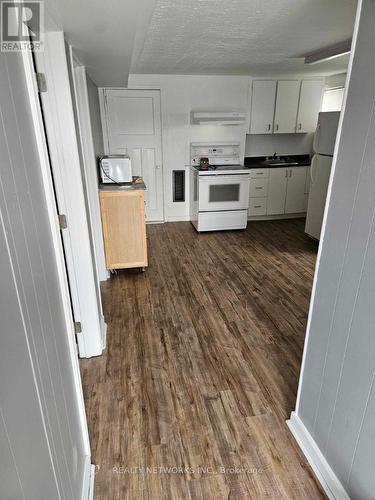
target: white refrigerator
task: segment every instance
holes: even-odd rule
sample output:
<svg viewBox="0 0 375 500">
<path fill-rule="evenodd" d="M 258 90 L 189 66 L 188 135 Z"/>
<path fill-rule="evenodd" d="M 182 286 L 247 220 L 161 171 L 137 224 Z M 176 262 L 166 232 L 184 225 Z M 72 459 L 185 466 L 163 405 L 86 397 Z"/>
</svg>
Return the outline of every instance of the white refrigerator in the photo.
<svg viewBox="0 0 375 500">
<path fill-rule="evenodd" d="M 310 171 L 311 179 L 306 220 L 305 231 L 309 236 L 319 240 L 321 231 L 329 181 L 337 132 L 340 112 L 319 112 L 318 124 L 315 135 L 313 148 L 315 153 L 312 159 Z"/>
</svg>

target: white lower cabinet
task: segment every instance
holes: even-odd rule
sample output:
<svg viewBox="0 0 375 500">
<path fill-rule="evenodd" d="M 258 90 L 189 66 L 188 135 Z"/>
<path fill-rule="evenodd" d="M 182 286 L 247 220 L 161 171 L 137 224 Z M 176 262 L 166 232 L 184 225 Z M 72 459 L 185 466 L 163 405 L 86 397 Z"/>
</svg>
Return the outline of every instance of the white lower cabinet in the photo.
<svg viewBox="0 0 375 500">
<path fill-rule="evenodd" d="M 265 178 L 259 178 L 251 179 L 250 186 L 250 198 L 252 198 L 267 197 L 268 193 L 268 179 L 267 177 Z"/>
<path fill-rule="evenodd" d="M 287 184 L 287 189 L 285 203 L 285 214 L 300 213 L 306 211 L 306 200 L 305 193 L 306 175 L 307 167 L 293 167 L 286 169 L 288 173 Z"/>
<path fill-rule="evenodd" d="M 267 211 L 267 215 L 271 215 L 284 214 L 285 210 L 285 203 L 287 190 L 288 176 L 288 168 L 274 168 L 270 169 L 268 190 Z"/>
<path fill-rule="evenodd" d="M 250 178 L 250 189 L 249 208 L 248 213 L 249 217 L 273 216 L 289 214 L 297 214 L 306 212 L 307 208 L 309 181 L 309 167 L 300 167 L 270 168 L 251 169 Z"/>
<path fill-rule="evenodd" d="M 256 217 L 265 216 L 267 212 L 267 200 L 268 192 L 269 174 L 270 168 L 255 168 L 250 170 L 250 193 L 248 215 L 250 217 Z"/>
<path fill-rule="evenodd" d="M 267 197 L 262 197 L 264 198 L 250 198 L 249 207 L 249 211 L 248 213 L 249 217 L 259 216 L 263 216 L 267 214 Z"/>
</svg>

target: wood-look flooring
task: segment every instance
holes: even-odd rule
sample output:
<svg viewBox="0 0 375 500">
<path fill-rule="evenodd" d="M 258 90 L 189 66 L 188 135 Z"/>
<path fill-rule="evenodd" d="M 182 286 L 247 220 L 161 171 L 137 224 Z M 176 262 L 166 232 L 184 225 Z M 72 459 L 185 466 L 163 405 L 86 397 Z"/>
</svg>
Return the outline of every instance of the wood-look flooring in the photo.
<svg viewBox="0 0 375 500">
<path fill-rule="evenodd" d="M 103 285 L 104 310 L 108 327 L 108 346 L 104 356 L 81 361 L 81 366 L 92 450 L 92 460 L 97 466 L 95 500 L 184 499 L 204 500 L 239 499 L 317 499 L 325 497 L 304 457 L 286 426 L 285 421 L 294 409 L 317 247 L 303 232 L 304 220 L 250 222 L 246 231 L 223 232 L 198 234 L 188 222 L 148 226 L 149 266 L 145 273 L 124 270 Z"/>
</svg>

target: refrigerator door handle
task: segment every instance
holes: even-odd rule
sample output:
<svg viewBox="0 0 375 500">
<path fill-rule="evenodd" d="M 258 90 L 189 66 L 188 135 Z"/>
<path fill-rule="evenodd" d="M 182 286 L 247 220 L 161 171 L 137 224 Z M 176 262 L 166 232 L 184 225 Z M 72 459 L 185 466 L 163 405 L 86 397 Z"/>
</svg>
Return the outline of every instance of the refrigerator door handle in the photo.
<svg viewBox="0 0 375 500">
<path fill-rule="evenodd" d="M 314 165 L 315 165 L 317 160 L 316 155 L 314 155 L 312 159 L 310 170 L 310 174 L 311 184 L 314 184 L 314 179 L 313 175 Z"/>
<path fill-rule="evenodd" d="M 314 136 L 313 147 L 314 152 L 318 153 L 318 148 L 320 132 L 321 124 L 319 120 L 318 122 L 315 134 Z"/>
</svg>

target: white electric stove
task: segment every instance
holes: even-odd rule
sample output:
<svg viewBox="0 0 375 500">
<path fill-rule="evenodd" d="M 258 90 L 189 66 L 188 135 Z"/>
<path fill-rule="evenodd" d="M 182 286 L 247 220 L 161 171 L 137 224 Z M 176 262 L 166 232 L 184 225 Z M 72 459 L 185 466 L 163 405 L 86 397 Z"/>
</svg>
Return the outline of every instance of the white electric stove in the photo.
<svg viewBox="0 0 375 500">
<path fill-rule="evenodd" d="M 250 171 L 241 164 L 240 143 L 226 143 L 211 144 L 203 143 L 191 143 L 190 207 L 191 222 L 198 231 L 211 231 L 220 230 L 243 229 L 247 227 L 247 216 L 249 197 Z M 200 158 L 209 158 L 209 169 L 200 169 Z"/>
</svg>

